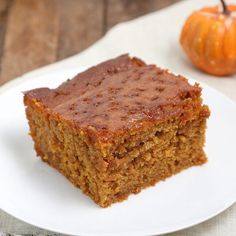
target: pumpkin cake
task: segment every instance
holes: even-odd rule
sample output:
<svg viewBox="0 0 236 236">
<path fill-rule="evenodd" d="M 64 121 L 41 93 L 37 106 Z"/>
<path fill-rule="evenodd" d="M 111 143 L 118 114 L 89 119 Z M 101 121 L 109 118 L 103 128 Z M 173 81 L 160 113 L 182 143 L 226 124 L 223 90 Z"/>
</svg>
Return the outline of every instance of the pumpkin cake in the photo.
<svg viewBox="0 0 236 236">
<path fill-rule="evenodd" d="M 24 103 L 26 107 L 26 112 L 36 152 L 43 160 L 66 176 L 69 180 L 102 207 L 106 207 L 113 203 L 126 199 L 132 193 L 137 193 L 142 189 L 152 185 L 191 166 L 200 165 L 207 161 L 203 148 L 205 138 L 206 120 L 209 115 L 208 106 L 202 105 L 201 88 L 196 84 L 191 86 L 184 77 L 172 74 L 153 65 L 148 65 L 136 57 L 132 58 L 127 55 L 123 55 L 114 59 L 104 62 L 77 75 L 72 79 L 65 82 L 55 89 L 40 88 L 24 92 Z"/>
</svg>

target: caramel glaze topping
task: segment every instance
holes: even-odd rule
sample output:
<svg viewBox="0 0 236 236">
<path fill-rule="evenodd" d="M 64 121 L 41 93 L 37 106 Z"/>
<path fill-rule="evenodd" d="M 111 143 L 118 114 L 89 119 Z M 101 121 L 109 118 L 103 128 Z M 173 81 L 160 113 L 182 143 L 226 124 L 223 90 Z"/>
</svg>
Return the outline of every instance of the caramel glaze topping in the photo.
<svg viewBox="0 0 236 236">
<path fill-rule="evenodd" d="M 186 108 L 183 104 L 186 99 L 191 99 L 198 98 L 201 94 L 201 89 L 197 85 L 193 86 L 189 84 L 185 78 L 181 76 L 176 76 L 153 65 L 148 65 L 137 58 L 131 58 L 126 54 L 100 64 L 85 71 L 77 75 L 72 79 L 65 82 L 55 89 L 41 88 L 32 90 L 25 93 L 28 98 L 34 99 L 45 107 L 49 114 L 55 114 L 63 119 L 68 121 L 76 127 L 87 132 L 89 135 L 97 140 L 109 140 L 112 136 L 130 129 L 135 129 L 151 123 L 156 123 L 166 118 L 182 114 Z"/>
</svg>

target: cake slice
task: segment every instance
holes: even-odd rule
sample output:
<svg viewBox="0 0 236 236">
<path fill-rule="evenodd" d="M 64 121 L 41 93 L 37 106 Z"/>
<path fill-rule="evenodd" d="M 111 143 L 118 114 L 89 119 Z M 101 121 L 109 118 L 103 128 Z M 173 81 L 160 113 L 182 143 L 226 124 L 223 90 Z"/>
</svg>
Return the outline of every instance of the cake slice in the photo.
<svg viewBox="0 0 236 236">
<path fill-rule="evenodd" d="M 86 194 L 102 207 L 106 207 L 113 203 L 126 199 L 132 193 L 137 193 L 142 189 L 155 184 L 155 183 L 192 166 L 204 164 L 207 160 L 203 149 L 205 138 L 206 120 L 210 114 L 208 107 L 202 104 L 201 89 L 198 84 L 190 85 L 184 77 L 172 74 L 153 65 L 148 65 L 139 59 L 123 55 L 114 59 L 106 61 L 77 75 L 72 79 L 65 82 L 55 89 L 43 88 L 34 89 L 24 93 L 24 103 L 32 137 L 37 155 L 50 165 L 59 171 Z"/>
</svg>

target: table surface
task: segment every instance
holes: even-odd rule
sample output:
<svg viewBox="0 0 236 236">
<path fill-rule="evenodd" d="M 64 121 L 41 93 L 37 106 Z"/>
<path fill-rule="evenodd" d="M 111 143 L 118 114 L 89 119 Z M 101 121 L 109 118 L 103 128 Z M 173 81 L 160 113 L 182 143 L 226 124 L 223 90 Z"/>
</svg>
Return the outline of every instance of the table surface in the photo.
<svg viewBox="0 0 236 236">
<path fill-rule="evenodd" d="M 79 53 L 100 38 L 114 25 L 120 22 L 132 19 L 139 16 L 162 8 L 172 4 L 181 0 L 85 0 L 42 0 L 38 1 L 28 0 L 0 0 L 0 85 L 25 73 L 32 70 L 73 55 Z"/>
</svg>

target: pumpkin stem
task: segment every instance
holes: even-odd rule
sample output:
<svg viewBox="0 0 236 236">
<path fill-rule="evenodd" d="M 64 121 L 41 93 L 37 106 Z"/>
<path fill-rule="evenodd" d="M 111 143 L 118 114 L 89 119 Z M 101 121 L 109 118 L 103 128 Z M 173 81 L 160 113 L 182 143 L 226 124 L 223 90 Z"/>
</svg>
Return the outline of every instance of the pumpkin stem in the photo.
<svg viewBox="0 0 236 236">
<path fill-rule="evenodd" d="M 221 0 L 221 2 L 223 9 L 223 14 L 228 15 L 230 14 L 230 12 L 224 0 Z"/>
</svg>

